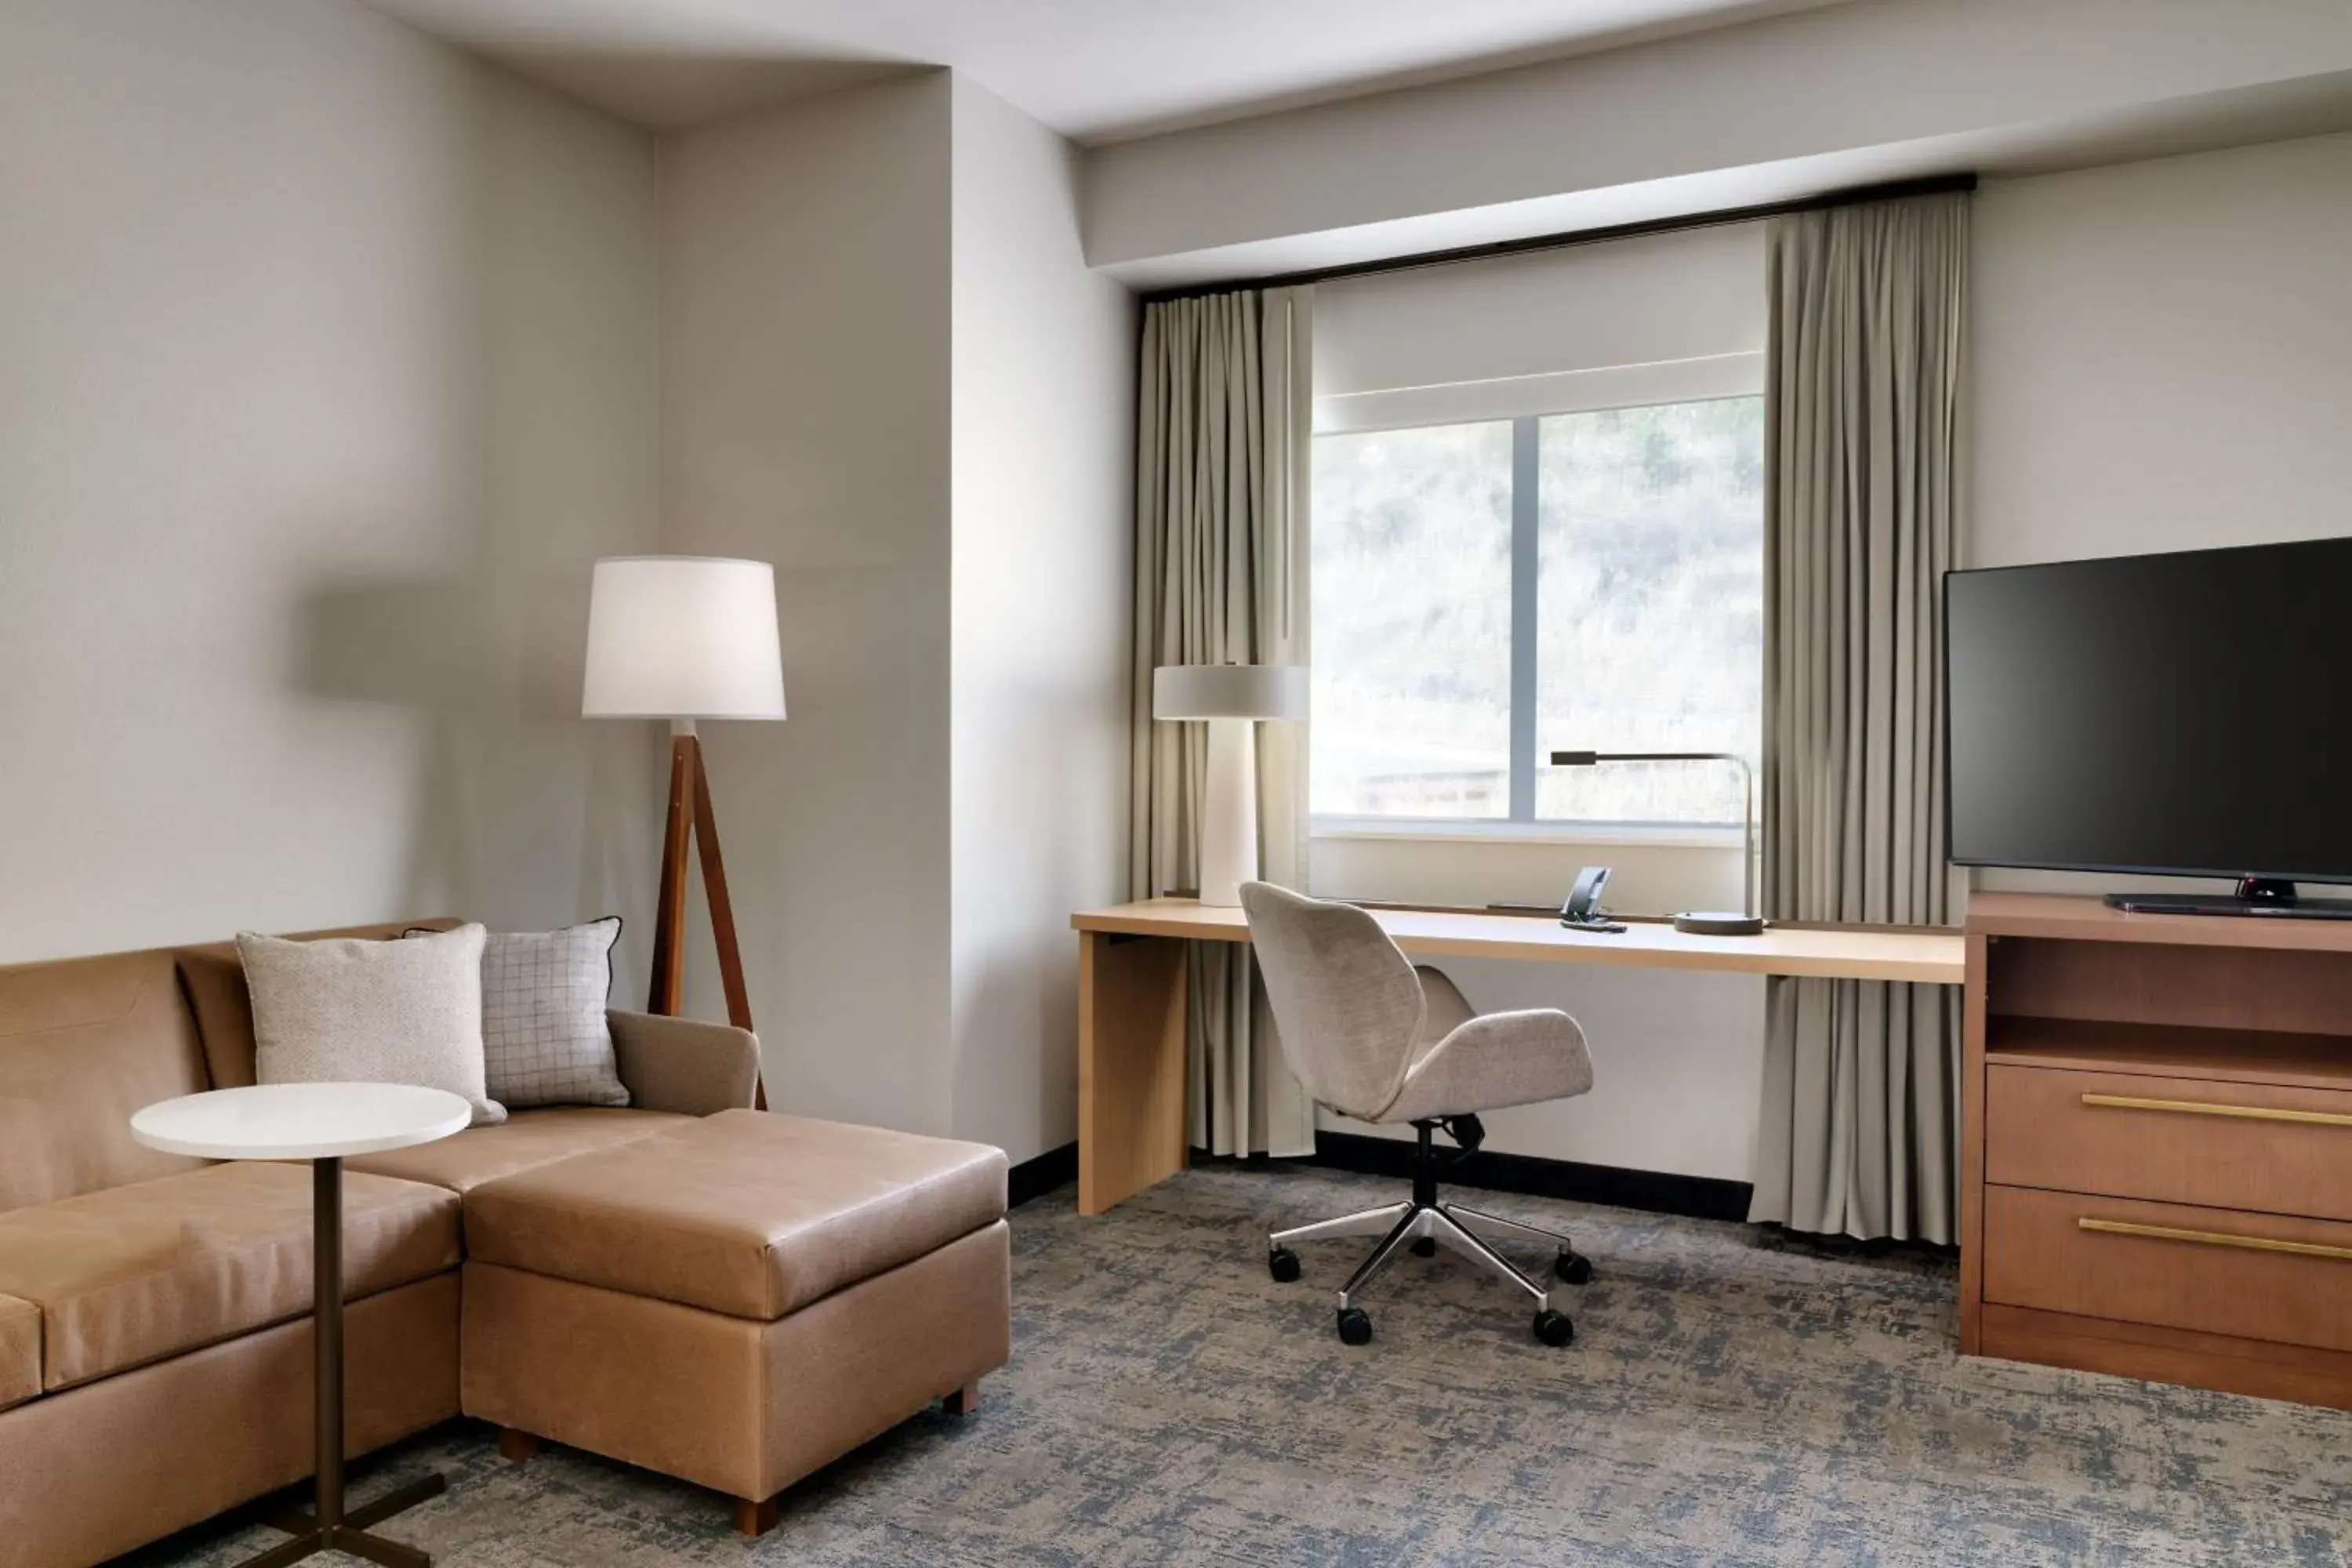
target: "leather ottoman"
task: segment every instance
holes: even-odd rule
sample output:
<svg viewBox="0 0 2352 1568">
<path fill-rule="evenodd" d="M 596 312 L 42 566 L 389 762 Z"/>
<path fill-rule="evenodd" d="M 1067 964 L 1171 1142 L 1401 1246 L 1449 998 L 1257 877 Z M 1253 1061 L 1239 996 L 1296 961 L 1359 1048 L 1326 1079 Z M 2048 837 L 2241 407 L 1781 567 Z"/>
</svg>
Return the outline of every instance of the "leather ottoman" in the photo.
<svg viewBox="0 0 2352 1568">
<path fill-rule="evenodd" d="M 488 1182 L 466 1194 L 460 1396 L 466 1413 L 500 1425 L 502 1451 L 519 1458 L 541 1436 L 672 1475 L 732 1495 L 740 1528 L 755 1535 L 772 1525 L 782 1489 L 944 1396 L 959 1414 L 974 1408 L 979 1378 L 1009 1359 L 1009 1247 L 1005 1155 L 993 1147 L 740 1109 L 637 1141 Z"/>
</svg>

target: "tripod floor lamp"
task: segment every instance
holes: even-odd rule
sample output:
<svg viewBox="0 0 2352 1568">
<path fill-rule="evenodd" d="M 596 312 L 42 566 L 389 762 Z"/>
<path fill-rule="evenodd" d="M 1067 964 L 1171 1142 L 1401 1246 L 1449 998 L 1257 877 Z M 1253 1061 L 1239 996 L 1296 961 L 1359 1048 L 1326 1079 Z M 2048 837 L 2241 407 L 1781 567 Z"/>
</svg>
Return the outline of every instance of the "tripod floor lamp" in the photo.
<svg viewBox="0 0 2352 1568">
<path fill-rule="evenodd" d="M 676 556 L 600 559 L 593 567 L 583 700 L 583 717 L 668 719 L 673 741 L 648 1012 L 667 1015 L 678 1011 L 682 987 L 688 839 L 696 838 L 730 1024 L 748 1030 L 753 1026 L 697 722 L 702 720 L 782 720 L 785 710 L 772 567 L 761 562 Z"/>
</svg>

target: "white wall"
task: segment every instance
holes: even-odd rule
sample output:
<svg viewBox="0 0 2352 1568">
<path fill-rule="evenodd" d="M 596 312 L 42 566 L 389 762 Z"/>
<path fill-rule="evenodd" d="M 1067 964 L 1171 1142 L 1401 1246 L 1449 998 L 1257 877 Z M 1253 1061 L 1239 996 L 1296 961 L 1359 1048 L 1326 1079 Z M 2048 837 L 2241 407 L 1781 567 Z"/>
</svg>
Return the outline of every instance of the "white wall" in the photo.
<svg viewBox="0 0 2352 1568">
<path fill-rule="evenodd" d="M 1133 308 L 1126 289 L 1087 270 L 1079 255 L 1071 146 L 970 81 L 941 73 L 843 92 L 689 132 L 663 143 L 665 549 L 774 561 L 790 716 L 782 724 L 705 726 L 729 873 L 777 1108 L 989 1141 L 1021 1161 L 1070 1141 L 1076 1130 L 1074 908 L 1115 900 L 1123 878 Z M 688 1001 L 701 1013 L 721 1012 L 704 930 L 689 944 Z"/>
<path fill-rule="evenodd" d="M 952 666 L 952 1132 L 1003 1146 L 1016 1163 L 1076 1139 L 1076 944 L 1066 926 L 1070 910 L 1118 901 L 1125 883 L 1135 310 L 1127 289 L 1086 268 L 1077 240 L 1076 149 L 965 77 L 953 79 Z"/>
<path fill-rule="evenodd" d="M 704 726 L 720 834 L 773 1104 L 801 1113 L 943 1133 L 949 1123 L 950 502 L 950 84 L 940 72 L 739 118 L 668 139 L 662 145 L 664 551 L 767 559 L 775 564 L 789 719 L 782 723 Z M 723 1017 L 696 889 L 688 994 L 697 1011 Z"/>
<path fill-rule="evenodd" d="M 1969 564 L 1995 565 L 2352 534 L 2352 488 L 2344 456 L 2352 424 L 2352 136 L 2336 135 L 1984 185 L 1974 211 L 1973 366 L 1976 481 Z M 2105 890 L 2127 879 L 1986 870 L 1979 886 Z M 2217 620 L 2259 610 L 2253 606 L 2214 605 Z M 2134 879 L 2151 885 L 2207 886 L 2180 879 Z"/>
<path fill-rule="evenodd" d="M 1988 182 L 1975 201 L 1973 285 L 1976 487 L 1970 564 L 1991 565 L 2340 535 L 2352 528 L 2344 444 L 2352 427 L 2352 135 L 2336 135 L 2025 180 Z"/>
<path fill-rule="evenodd" d="M 0 962 L 452 910 L 526 927 L 618 911 L 632 919 L 622 991 L 641 994 L 653 868 L 656 768 L 641 737 L 577 719 L 578 662 L 591 559 L 651 546 L 655 524 L 653 157 L 648 139 L 341 0 L 11 0 L 0 20 Z"/>
</svg>

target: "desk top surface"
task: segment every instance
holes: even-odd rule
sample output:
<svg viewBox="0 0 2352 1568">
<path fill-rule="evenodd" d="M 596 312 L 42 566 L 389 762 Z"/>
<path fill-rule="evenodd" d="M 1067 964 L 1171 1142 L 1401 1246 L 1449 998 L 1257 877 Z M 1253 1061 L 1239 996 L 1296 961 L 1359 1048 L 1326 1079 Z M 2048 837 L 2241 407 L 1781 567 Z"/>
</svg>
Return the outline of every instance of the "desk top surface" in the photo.
<svg viewBox="0 0 2352 1568">
<path fill-rule="evenodd" d="M 1478 912 L 1373 909 L 1374 917 L 1406 953 L 1819 977 L 1962 984 L 1965 974 L 1965 939 L 1957 931 L 1772 928 L 1759 936 L 1706 936 L 1681 933 L 1666 923 L 1630 922 L 1622 934 L 1574 931 L 1548 918 Z M 1187 899 L 1158 899 L 1074 914 L 1071 926 L 1080 931 L 1233 942 L 1250 940 L 1245 921 L 1239 908 L 1206 906 Z"/>
</svg>

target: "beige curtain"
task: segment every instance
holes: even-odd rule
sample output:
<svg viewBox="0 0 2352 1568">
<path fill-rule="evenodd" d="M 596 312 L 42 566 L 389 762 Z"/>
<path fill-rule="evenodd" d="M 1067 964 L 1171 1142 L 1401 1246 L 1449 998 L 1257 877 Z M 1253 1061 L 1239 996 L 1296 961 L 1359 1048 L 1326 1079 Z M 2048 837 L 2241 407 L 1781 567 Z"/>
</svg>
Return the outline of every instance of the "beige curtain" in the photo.
<svg viewBox="0 0 2352 1568">
<path fill-rule="evenodd" d="M 1307 501 L 1311 421 L 1311 289 L 1246 290 L 1149 303 L 1144 311 L 1139 405 L 1130 889 L 1137 899 L 1197 887 L 1198 833 L 1206 755 L 1205 725 L 1156 722 L 1150 718 L 1151 672 L 1160 664 L 1307 662 Z M 1314 1152 L 1314 1105 L 1286 1067 L 1248 952 L 1225 944 L 1193 944 L 1190 983 L 1191 1143 L 1220 1154 Z M 1303 888 L 1306 824 L 1304 725 L 1266 723 L 1257 728 L 1261 877 Z"/>
<path fill-rule="evenodd" d="M 1945 847 L 1940 577 L 1954 562 L 1963 502 L 1963 362 L 1969 198 L 1958 195 L 1855 205 L 1772 219 L 1769 233 L 1763 910 L 1774 919 L 1940 924 L 1953 916 Z M 1812 1232 L 1951 1242 L 1956 1237 L 1958 1003 L 1950 987 L 1806 979 L 1769 983 L 1764 1100 L 1751 1218 Z"/>
</svg>

